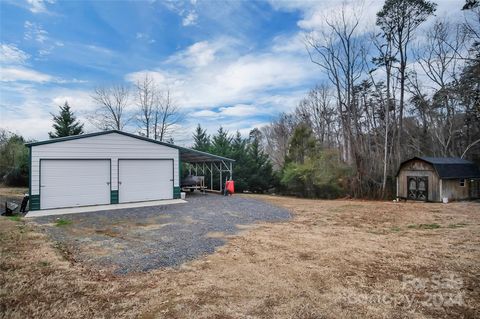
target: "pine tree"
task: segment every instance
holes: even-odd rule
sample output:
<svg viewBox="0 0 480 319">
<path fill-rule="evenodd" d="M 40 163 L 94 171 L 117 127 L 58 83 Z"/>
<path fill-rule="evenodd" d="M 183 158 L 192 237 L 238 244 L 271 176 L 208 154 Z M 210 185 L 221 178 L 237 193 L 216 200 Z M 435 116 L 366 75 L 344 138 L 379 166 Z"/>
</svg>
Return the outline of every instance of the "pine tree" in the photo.
<svg viewBox="0 0 480 319">
<path fill-rule="evenodd" d="M 63 106 L 59 106 L 60 110 L 59 114 L 57 115 L 52 114 L 53 118 L 53 124 L 54 132 L 49 132 L 49 138 L 55 138 L 76 135 L 83 134 L 83 128 L 84 124 L 81 124 L 76 118 L 74 114 L 71 110 L 67 101 Z"/>
<path fill-rule="evenodd" d="M 257 129 L 253 129 L 250 133 L 249 143 L 247 152 L 249 160 L 248 166 L 250 173 L 248 176 L 248 189 L 253 192 L 263 192 L 274 186 L 274 177 L 272 165 L 267 154 L 262 150 L 261 141 L 262 136 L 260 131 Z"/>
<path fill-rule="evenodd" d="M 213 138 L 211 150 L 212 153 L 218 155 L 228 157 L 231 155 L 231 146 L 232 138 L 229 136 L 227 131 L 222 128 L 224 127 L 220 127 L 217 132 L 217 134 L 213 136 Z"/>
<path fill-rule="evenodd" d="M 235 190 L 238 192 L 243 192 L 244 190 L 248 190 L 250 169 L 249 164 L 250 164 L 249 159 L 247 152 L 247 140 L 242 137 L 239 131 L 237 131 L 235 136 L 232 141 L 231 152 L 230 158 L 235 160 L 233 167 L 233 175 L 235 183 Z"/>
<path fill-rule="evenodd" d="M 311 129 L 307 124 L 301 123 L 295 129 L 289 143 L 289 148 L 287 157 L 286 162 L 293 162 L 303 164 L 307 157 L 311 157 L 317 152 L 316 142 Z"/>
<path fill-rule="evenodd" d="M 201 151 L 207 152 L 210 150 L 211 146 L 210 138 L 206 132 L 206 130 L 202 128 L 200 124 L 198 124 L 195 131 L 193 135 L 194 143 L 193 149 Z"/>
</svg>

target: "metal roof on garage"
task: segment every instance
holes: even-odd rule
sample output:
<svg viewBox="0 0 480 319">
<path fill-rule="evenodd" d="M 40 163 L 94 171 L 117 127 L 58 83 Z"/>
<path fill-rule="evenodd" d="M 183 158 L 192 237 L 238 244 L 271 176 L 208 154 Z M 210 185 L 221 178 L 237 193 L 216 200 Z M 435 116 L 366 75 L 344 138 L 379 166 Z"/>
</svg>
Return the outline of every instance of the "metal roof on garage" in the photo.
<svg viewBox="0 0 480 319">
<path fill-rule="evenodd" d="M 106 131 L 77 135 L 65 137 L 55 138 L 48 140 L 28 143 L 24 144 L 29 147 L 60 142 L 73 140 L 115 133 L 145 141 L 169 147 L 174 148 L 179 150 L 180 160 L 183 162 L 191 163 L 208 162 L 216 162 L 220 161 L 231 162 L 235 162 L 235 160 L 221 156 L 216 155 L 205 152 L 200 151 L 187 148 L 164 142 L 154 140 L 146 137 L 133 134 L 117 130 L 110 130 Z"/>
<path fill-rule="evenodd" d="M 399 173 L 402 166 L 406 163 L 416 159 L 421 160 L 428 163 L 432 165 L 440 178 L 443 179 L 452 179 L 475 178 L 480 178 L 480 170 L 475 163 L 464 159 L 453 157 L 415 157 L 402 163 L 397 174 Z"/>
</svg>

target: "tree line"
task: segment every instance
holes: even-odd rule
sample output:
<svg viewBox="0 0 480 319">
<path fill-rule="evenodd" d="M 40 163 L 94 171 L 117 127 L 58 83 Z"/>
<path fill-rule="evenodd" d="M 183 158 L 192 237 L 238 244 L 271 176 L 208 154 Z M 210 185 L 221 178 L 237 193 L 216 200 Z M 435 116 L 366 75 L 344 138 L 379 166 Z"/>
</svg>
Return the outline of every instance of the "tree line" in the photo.
<svg viewBox="0 0 480 319">
<path fill-rule="evenodd" d="M 325 18 L 326 29 L 305 34 L 305 42 L 310 59 L 327 79 L 311 89 L 292 112 L 280 114 L 270 125 L 254 130 L 245 138 L 239 133 L 231 135 L 221 127 L 212 137 L 199 125 L 194 133 L 194 148 L 235 159 L 234 174 L 237 189 L 255 192 L 272 191 L 300 196 L 330 198 L 348 195 L 356 197 L 387 198 L 394 195 L 396 170 L 402 161 L 413 156 L 457 156 L 480 162 L 480 6 L 478 0 L 467 0 L 461 9 L 465 14 L 465 20 L 458 22 L 435 16 L 436 3 L 425 0 L 386 0 L 368 32 L 359 10 L 349 10 L 346 6 Z M 133 88 L 118 86 L 96 88 L 92 96 L 98 107 L 88 118 L 97 128 L 124 130 L 127 124 L 136 124 L 138 134 L 158 140 L 174 142 L 170 139 L 170 133 L 181 121 L 183 117 L 168 88 L 161 88 L 146 74 Z M 83 125 L 76 120 L 67 103 L 53 117 L 55 124 L 51 137 L 56 137 L 83 133 Z M 16 158 L 16 152 L 4 152 L 6 141 L 1 143 L 5 158 Z M 16 146 L 22 137 L 9 136 Z M 134 111 L 129 107 L 133 103 L 136 107 Z"/>
<path fill-rule="evenodd" d="M 208 135 L 206 130 L 204 130 L 199 123 L 193 135 L 194 144 L 193 149 L 233 159 L 235 160 L 233 167 L 233 178 L 235 182 L 235 188 L 237 192 L 249 191 L 252 192 L 258 192 L 273 191 L 277 185 L 277 179 L 270 161 L 262 146 L 262 135 L 259 129 L 253 129 L 245 139 L 237 130 L 236 135 L 232 135 L 221 126 L 213 136 Z M 208 186 L 210 176 L 206 176 Z M 213 182 L 216 184 L 217 179 L 215 175 Z"/>
<path fill-rule="evenodd" d="M 480 162 L 480 14 L 479 2 L 470 0 L 464 5 L 465 21 L 457 22 L 434 16 L 436 3 L 423 0 L 386 0 L 377 17 L 373 32 L 368 33 L 362 27 L 362 17 L 344 8 L 325 19 L 326 29 L 321 32 L 311 32 L 304 37 L 311 60 L 328 79 L 308 92 L 293 112 L 283 114 L 262 130 L 266 151 L 284 181 L 293 176 L 296 181 L 310 181 L 304 185 L 304 192 L 309 192 L 306 186 L 319 185 L 323 171 L 315 166 L 336 165 L 336 184 L 351 196 L 383 198 L 394 196 L 396 170 L 402 161 L 414 156 L 463 157 Z M 299 149 L 293 145 L 303 145 Z M 345 164 L 349 169 L 341 168 Z"/>
</svg>

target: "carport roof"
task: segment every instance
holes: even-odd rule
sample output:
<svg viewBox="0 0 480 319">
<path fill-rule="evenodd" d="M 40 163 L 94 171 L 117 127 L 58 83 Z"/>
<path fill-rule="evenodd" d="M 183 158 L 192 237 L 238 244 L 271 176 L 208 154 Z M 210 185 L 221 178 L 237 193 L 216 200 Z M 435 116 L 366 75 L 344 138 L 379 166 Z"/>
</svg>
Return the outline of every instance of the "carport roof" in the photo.
<svg viewBox="0 0 480 319">
<path fill-rule="evenodd" d="M 55 138 L 48 140 L 28 143 L 24 144 L 29 147 L 60 142 L 91 137 L 96 136 L 110 134 L 115 133 L 130 137 L 165 146 L 177 149 L 179 150 L 180 160 L 183 162 L 193 163 L 204 162 L 210 162 L 221 161 L 234 162 L 235 160 L 228 158 L 200 151 L 187 148 L 164 142 L 158 141 L 145 137 L 121 131 L 117 130 L 110 130 L 106 131 L 77 135 L 65 137 Z"/>
</svg>

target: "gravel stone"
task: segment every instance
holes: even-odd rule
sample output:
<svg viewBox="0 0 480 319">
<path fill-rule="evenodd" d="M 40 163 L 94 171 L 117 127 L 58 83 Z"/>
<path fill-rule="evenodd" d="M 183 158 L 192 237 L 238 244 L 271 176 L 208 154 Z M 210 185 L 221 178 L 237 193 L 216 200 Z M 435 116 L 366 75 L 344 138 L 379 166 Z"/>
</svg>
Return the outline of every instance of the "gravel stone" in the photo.
<svg viewBox="0 0 480 319">
<path fill-rule="evenodd" d="M 218 232 L 231 236 L 239 231 L 237 225 L 246 225 L 264 221 L 282 221 L 290 218 L 289 211 L 269 204 L 265 202 L 245 197 L 233 196 L 228 197 L 212 194 L 188 193 L 187 203 L 168 205 L 112 210 L 75 214 L 39 217 L 34 219 L 54 241 L 58 241 L 72 251 L 76 259 L 92 266 L 113 267 L 116 274 L 124 274 L 135 272 L 144 272 L 163 267 L 175 267 L 206 254 L 210 254 L 227 241 L 223 238 L 209 235 L 209 233 Z M 55 226 L 56 219 L 70 220 L 71 224 L 63 226 Z"/>
</svg>

